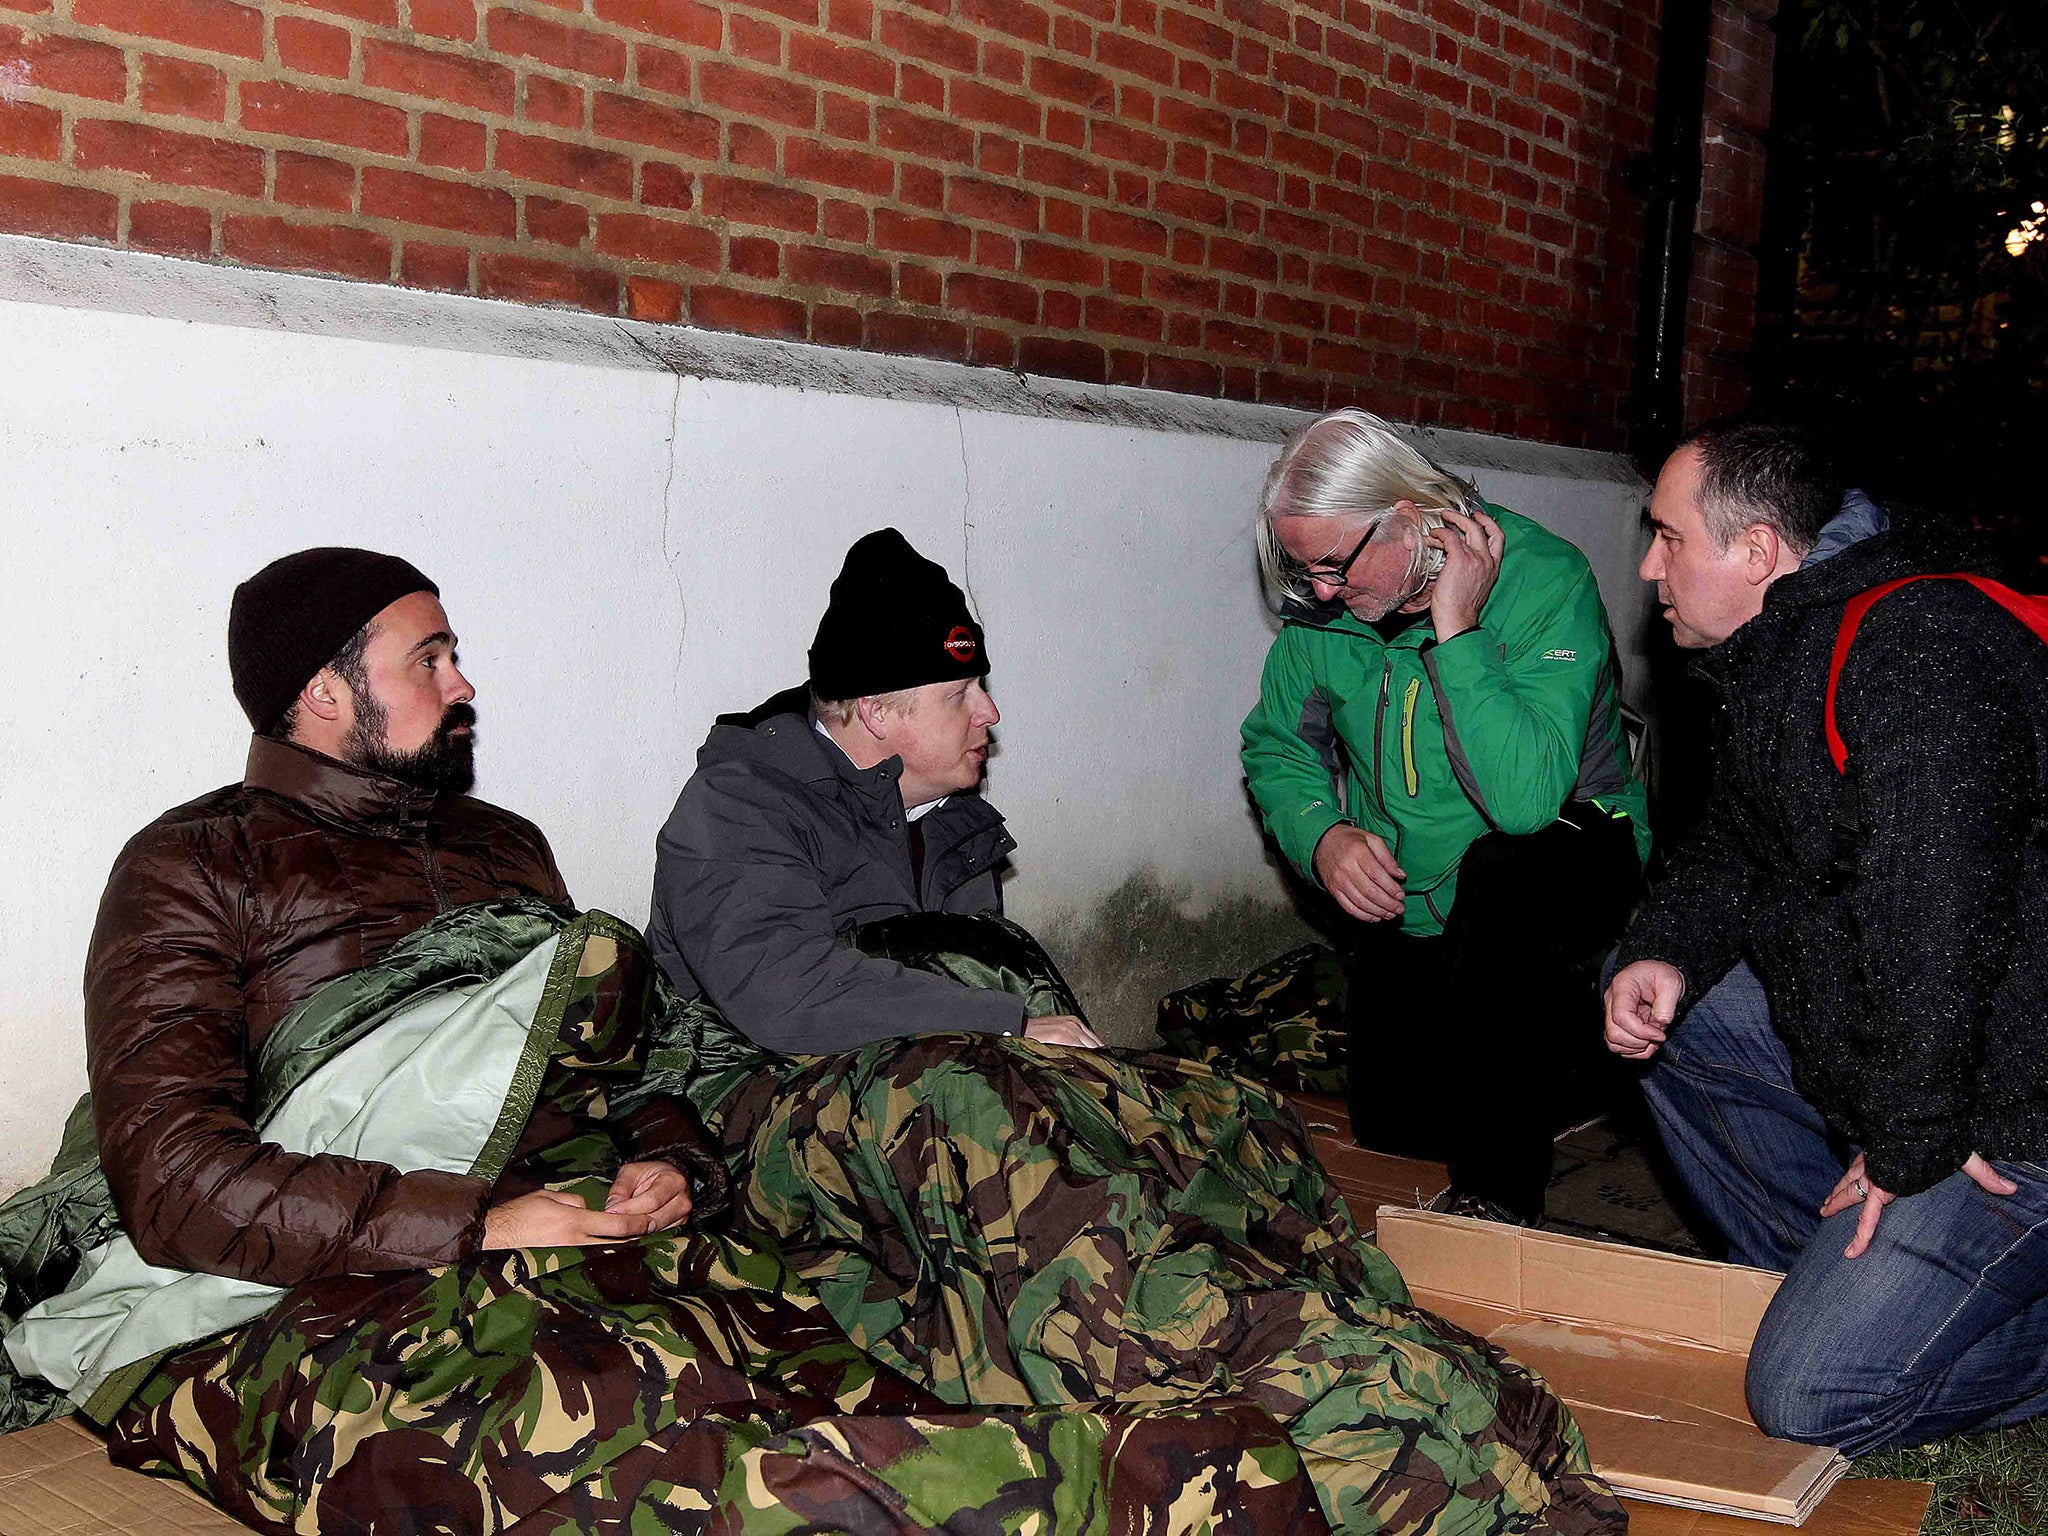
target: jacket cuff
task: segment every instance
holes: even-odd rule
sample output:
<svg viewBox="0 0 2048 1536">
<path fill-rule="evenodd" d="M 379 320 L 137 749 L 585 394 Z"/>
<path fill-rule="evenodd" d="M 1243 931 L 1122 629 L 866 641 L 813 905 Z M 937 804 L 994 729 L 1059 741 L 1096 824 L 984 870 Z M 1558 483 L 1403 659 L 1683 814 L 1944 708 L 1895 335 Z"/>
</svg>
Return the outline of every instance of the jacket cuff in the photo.
<svg viewBox="0 0 2048 1536">
<path fill-rule="evenodd" d="M 958 1028 L 999 1035 L 1020 1036 L 1029 1020 L 1023 999 L 1011 993 L 982 988 L 966 988 L 963 1000 L 963 1017 L 945 1028 Z"/>
<path fill-rule="evenodd" d="M 626 1161 L 665 1162 L 685 1173 L 691 1188 L 693 1225 L 701 1225 L 729 1206 L 730 1182 L 724 1163 L 693 1105 L 680 1097 L 660 1094 L 638 1106 L 619 1126 L 618 1143 Z"/>
<path fill-rule="evenodd" d="M 398 1205 L 385 1209 L 357 1232 L 344 1261 L 348 1272 L 362 1274 L 443 1265 L 469 1257 L 481 1251 L 486 1217 L 494 1196 L 490 1186 L 470 1176 L 426 1168 L 397 1175 Z"/>
<path fill-rule="evenodd" d="M 1650 936 L 1639 942 L 1631 933 L 1616 949 L 1612 958 L 1609 973 L 1610 978 L 1629 966 L 1641 961 L 1655 961 L 1671 966 L 1680 972 L 1684 984 L 1674 1017 L 1680 1017 L 1697 997 L 1691 981 L 1691 970 L 1669 951 L 1671 946 L 1659 944 Z"/>
<path fill-rule="evenodd" d="M 1862 1148 L 1869 1181 L 1889 1193 L 1902 1197 L 1924 1192 L 1959 1170 L 1970 1155 L 1969 1149 L 1930 1140 L 1878 1139 Z"/>
<path fill-rule="evenodd" d="M 1283 841 L 1282 848 L 1303 878 L 1318 889 L 1322 889 L 1322 883 L 1315 869 L 1314 856 L 1323 838 L 1338 825 L 1352 824 L 1332 803 L 1324 802 L 1313 806 L 1297 817 L 1297 823 L 1290 831 L 1290 841 Z"/>
<path fill-rule="evenodd" d="M 1741 958 L 1740 950 L 1690 943 L 1675 925 L 1667 926 L 1639 915 L 1616 948 L 1613 964 L 1614 972 L 1641 960 L 1654 960 L 1671 966 L 1680 972 L 1683 984 L 1675 1016 L 1679 1018 L 1730 971 Z"/>
</svg>

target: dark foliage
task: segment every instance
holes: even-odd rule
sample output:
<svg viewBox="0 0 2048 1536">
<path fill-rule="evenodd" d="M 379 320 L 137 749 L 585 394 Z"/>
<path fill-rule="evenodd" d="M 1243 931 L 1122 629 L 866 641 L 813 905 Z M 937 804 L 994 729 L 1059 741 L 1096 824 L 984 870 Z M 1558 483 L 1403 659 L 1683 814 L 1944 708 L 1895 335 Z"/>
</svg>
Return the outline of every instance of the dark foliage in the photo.
<svg viewBox="0 0 2048 1536">
<path fill-rule="evenodd" d="M 2048 7 L 2039 0 L 1788 0 L 1781 15 L 1765 283 L 1756 360 L 1756 405 L 1806 421 L 1839 443 L 1856 475 L 1881 496 L 1966 515 L 2034 569 L 2020 577 L 2028 587 L 2048 584 L 2048 513 L 2040 508 L 2035 450 L 2048 436 Z"/>
</svg>

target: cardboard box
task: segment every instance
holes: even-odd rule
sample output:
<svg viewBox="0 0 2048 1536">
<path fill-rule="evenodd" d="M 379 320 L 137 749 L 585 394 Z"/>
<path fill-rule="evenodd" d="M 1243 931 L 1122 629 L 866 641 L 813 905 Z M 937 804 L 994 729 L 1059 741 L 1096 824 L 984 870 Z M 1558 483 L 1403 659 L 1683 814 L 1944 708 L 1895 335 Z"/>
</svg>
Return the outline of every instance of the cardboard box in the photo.
<svg viewBox="0 0 2048 1536">
<path fill-rule="evenodd" d="M 1749 1416 L 1743 1388 L 1748 1351 L 1781 1277 L 1764 1271 L 1391 1206 L 1379 1211 L 1377 1243 L 1400 1268 L 1419 1304 L 1494 1342 L 1547 1378 L 1581 1423 L 1597 1470 L 1626 1497 L 1726 1515 L 1804 1525 L 1849 1466 L 1839 1452 L 1766 1437 Z M 1841 1531 L 1916 1532 L 1927 1497 L 1905 1492 L 1887 1505 L 1860 1491 L 1853 1501 L 1864 1524 L 1840 1526 Z M 1665 1523 L 1657 1529 L 1705 1532 L 1714 1526 Z"/>
<path fill-rule="evenodd" d="M 249 1536 L 249 1528 L 225 1515 L 178 1481 L 146 1475 L 115 1466 L 108 1459 L 105 1443 L 74 1419 L 67 1418 L 0 1437 L 0 1536 Z"/>
</svg>

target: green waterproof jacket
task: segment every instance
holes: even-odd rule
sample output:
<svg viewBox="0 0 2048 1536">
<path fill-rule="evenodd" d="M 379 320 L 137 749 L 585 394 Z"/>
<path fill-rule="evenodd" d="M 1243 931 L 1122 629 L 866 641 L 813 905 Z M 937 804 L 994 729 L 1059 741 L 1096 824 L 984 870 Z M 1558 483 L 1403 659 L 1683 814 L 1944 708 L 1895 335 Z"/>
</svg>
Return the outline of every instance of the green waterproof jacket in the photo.
<svg viewBox="0 0 2048 1536">
<path fill-rule="evenodd" d="M 1388 640 L 1337 604 L 1291 610 L 1264 666 L 1260 699 L 1242 726 L 1242 761 L 1266 826 L 1290 861 L 1312 881 L 1314 848 L 1331 826 L 1346 820 L 1383 837 L 1407 875 L 1403 931 L 1424 936 L 1438 934 L 1453 904 L 1458 865 L 1467 847 L 1490 829 L 1521 835 L 1542 830 L 1574 798 L 1633 820 L 1639 855 L 1648 858 L 1646 796 L 1626 750 L 1611 632 L 1591 569 L 1578 548 L 1525 517 L 1491 507 L 1505 534 L 1502 568 L 1475 628 L 1440 644 L 1427 617 Z"/>
</svg>

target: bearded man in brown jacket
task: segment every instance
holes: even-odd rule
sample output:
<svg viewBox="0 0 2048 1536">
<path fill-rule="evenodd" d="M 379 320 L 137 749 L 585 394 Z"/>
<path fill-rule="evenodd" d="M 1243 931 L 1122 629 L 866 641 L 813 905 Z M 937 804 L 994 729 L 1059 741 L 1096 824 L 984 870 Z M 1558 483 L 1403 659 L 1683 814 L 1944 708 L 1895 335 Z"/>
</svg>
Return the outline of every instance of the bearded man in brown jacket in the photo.
<svg viewBox="0 0 2048 1536">
<path fill-rule="evenodd" d="M 263 1040 L 294 1006 L 335 978 L 380 960 L 399 940 L 456 905 L 512 897 L 570 900 L 545 837 L 527 820 L 470 797 L 475 713 L 437 587 L 403 559 L 333 547 L 283 557 L 237 588 L 229 621 L 229 657 L 236 695 L 255 728 L 244 779 L 163 814 L 128 843 L 109 877 L 84 977 L 89 1076 L 101 1157 L 124 1229 L 149 1263 L 285 1286 L 328 1273 L 369 1273 L 447 1263 L 482 1249 L 603 1243 L 677 1225 L 691 1212 L 690 1182 L 677 1166 L 703 1146 L 693 1114 L 673 1100 L 657 1100 L 624 1122 L 627 1161 L 602 1212 L 564 1194 L 327 1155 L 303 1156 L 260 1141 L 250 1124 L 251 1060 Z M 536 1124 L 526 1135 L 545 1139 L 560 1129 Z"/>
</svg>

